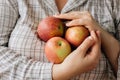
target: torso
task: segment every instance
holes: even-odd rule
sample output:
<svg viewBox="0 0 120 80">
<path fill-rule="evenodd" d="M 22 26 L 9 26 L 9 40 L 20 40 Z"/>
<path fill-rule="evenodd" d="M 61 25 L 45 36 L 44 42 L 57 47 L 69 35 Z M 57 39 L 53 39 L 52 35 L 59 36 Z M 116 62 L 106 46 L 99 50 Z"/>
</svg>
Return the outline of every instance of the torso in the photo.
<svg viewBox="0 0 120 80">
<path fill-rule="evenodd" d="M 22 0 L 18 2 L 19 6 L 19 11 L 21 16 L 17 22 L 15 27 L 11 34 L 8 46 L 9 46 L 10 49 L 14 50 L 19 53 L 30 58 L 41 61 L 42 62 L 48 62 L 44 53 L 44 48 L 45 42 L 41 41 L 37 36 L 36 31 L 38 24 L 41 20 L 47 16 L 49 16 L 53 15 L 57 12 L 58 12 L 55 7 L 53 3 L 55 2 L 50 2 L 48 3 L 49 0 L 36 0 L 36 3 L 33 3 L 33 0 L 28 0 L 28 2 L 26 5 L 25 1 L 27 0 Z M 60 12 L 62 9 L 62 13 L 69 12 L 69 11 L 73 11 L 90 10 L 91 12 L 91 13 L 96 20 L 102 25 L 103 25 L 103 28 L 112 33 L 116 32 L 115 31 L 113 22 L 112 17 L 113 17 L 110 12 L 111 12 L 108 6 L 106 6 L 106 4 L 99 0 L 86 0 L 82 2 L 82 0 L 69 0 L 67 1 L 70 3 L 63 9 L 67 0 L 64 3 L 64 0 L 60 0 L 56 0 L 56 3 L 59 10 Z M 94 77 L 94 80 L 111 80 L 107 77 L 110 76 L 111 78 L 112 73 L 109 69 L 111 68 L 109 66 L 108 68 L 108 63 L 106 57 L 102 54 L 100 62 L 97 68 L 92 71 L 83 74 L 79 76 L 79 75 L 75 78 L 72 80 L 93 80 Z M 93 4 L 97 4 L 96 6 Z M 73 1 L 71 2 L 69 2 L 69 1 Z M 93 5 L 95 6 L 90 6 Z M 98 8 L 100 9 L 95 9 Z M 113 80 L 115 79 L 110 79 Z M 52 1 L 54 0 L 50 0 Z M 61 2 L 63 1 L 63 3 Z M 44 10 L 43 8 L 44 6 Z M 74 3 L 75 2 L 77 3 Z"/>
</svg>

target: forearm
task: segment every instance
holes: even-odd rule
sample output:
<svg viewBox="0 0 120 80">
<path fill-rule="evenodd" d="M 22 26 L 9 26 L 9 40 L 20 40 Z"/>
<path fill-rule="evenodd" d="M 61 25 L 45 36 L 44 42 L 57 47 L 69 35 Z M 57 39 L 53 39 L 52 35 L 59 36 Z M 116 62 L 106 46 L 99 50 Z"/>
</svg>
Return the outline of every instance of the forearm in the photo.
<svg viewBox="0 0 120 80">
<path fill-rule="evenodd" d="M 65 67 L 60 64 L 55 64 L 54 63 L 53 67 L 52 71 L 53 69 L 52 76 L 53 74 L 52 78 L 53 76 L 53 80 L 68 80 L 72 77 L 70 77 L 70 72 L 69 71 L 71 70 L 68 71 L 63 68 Z"/>
<path fill-rule="evenodd" d="M 115 71 L 116 72 L 117 72 L 118 62 L 117 63 L 119 54 L 120 49 L 120 45 L 118 41 L 111 35 L 107 32 L 102 29 L 101 30 L 102 44 L 102 48 L 109 60 L 112 66 Z"/>
</svg>

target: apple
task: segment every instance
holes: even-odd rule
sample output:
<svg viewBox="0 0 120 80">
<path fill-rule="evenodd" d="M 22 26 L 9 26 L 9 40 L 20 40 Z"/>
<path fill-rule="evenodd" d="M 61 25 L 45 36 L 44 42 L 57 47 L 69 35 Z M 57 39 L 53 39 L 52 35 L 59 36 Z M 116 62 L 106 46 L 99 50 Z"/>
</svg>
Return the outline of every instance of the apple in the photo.
<svg viewBox="0 0 120 80">
<path fill-rule="evenodd" d="M 89 33 L 88 29 L 82 26 L 76 26 L 72 27 L 69 27 L 66 31 L 65 35 L 65 39 L 75 47 L 78 47 L 83 41 L 87 36 L 89 36 L 90 33 Z"/>
<path fill-rule="evenodd" d="M 67 42 L 68 41 L 61 37 L 54 37 L 50 39 L 46 42 L 45 47 L 45 53 L 48 60 L 53 63 L 57 64 L 62 62 L 67 56 L 68 55 L 69 55 L 71 51 L 71 47 L 69 43 Z"/>
<path fill-rule="evenodd" d="M 40 38 L 41 39 L 44 41 L 46 41 L 53 37 L 58 36 L 63 36 L 64 32 L 64 26 L 63 22 L 59 19 L 52 16 L 48 16 L 50 17 L 47 17 L 41 20 L 38 26 L 37 31 L 38 35 Z"/>
</svg>

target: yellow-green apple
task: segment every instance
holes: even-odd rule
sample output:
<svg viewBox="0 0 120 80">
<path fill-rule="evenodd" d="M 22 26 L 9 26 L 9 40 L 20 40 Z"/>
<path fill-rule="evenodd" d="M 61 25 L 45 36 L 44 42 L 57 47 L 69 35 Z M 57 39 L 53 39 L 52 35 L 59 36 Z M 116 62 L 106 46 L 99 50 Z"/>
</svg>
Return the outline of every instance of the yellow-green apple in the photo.
<svg viewBox="0 0 120 80">
<path fill-rule="evenodd" d="M 89 37 L 89 33 L 88 29 L 82 26 L 76 26 L 72 27 L 69 27 L 66 32 L 65 35 L 65 39 L 75 47 L 79 46 L 88 35 Z"/>
<path fill-rule="evenodd" d="M 59 19 L 52 16 L 48 16 L 50 17 L 47 17 L 41 20 L 38 26 L 37 31 L 39 37 L 44 41 L 46 41 L 51 38 L 57 36 L 63 36 L 64 32 L 64 26 L 63 22 Z"/>
<path fill-rule="evenodd" d="M 46 42 L 45 47 L 45 52 L 46 56 L 49 61 L 54 63 L 57 64 L 62 62 L 67 56 L 68 55 L 69 55 L 71 51 L 71 47 L 69 43 L 67 42 L 68 41 L 61 37 L 54 37 L 50 39 Z"/>
</svg>

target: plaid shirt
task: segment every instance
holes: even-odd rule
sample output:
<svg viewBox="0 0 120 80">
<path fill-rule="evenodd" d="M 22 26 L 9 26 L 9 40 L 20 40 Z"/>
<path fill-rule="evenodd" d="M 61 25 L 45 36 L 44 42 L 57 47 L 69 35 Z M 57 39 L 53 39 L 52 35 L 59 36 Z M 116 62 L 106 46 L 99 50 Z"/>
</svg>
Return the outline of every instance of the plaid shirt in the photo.
<svg viewBox="0 0 120 80">
<path fill-rule="evenodd" d="M 50 15 L 58 14 L 59 12 L 54 1 L 55 0 L 0 0 L 0 80 L 52 80 L 52 67 L 53 63 L 49 63 L 46 58 L 44 54 L 44 47 L 45 43 L 38 38 L 36 32 L 37 27 L 39 22 L 44 18 L 47 16 L 52 16 Z M 67 4 L 64 7 L 60 13 L 64 13 L 72 11 L 81 11 L 85 10 L 90 11 L 92 15 L 95 19 L 102 27 L 104 29 L 112 34 L 120 41 L 120 0 L 68 0 Z M 84 73 L 73 78 L 70 80 L 79 80 L 77 79 L 84 80 L 116 80 L 113 74 L 113 72 L 110 65 L 108 59 L 104 56 L 106 55 L 102 54 L 98 67 L 93 70 L 86 73 Z M 120 80 L 120 64 L 119 65 L 117 80 Z M 119 64 L 120 62 L 120 60 L 119 59 Z"/>
</svg>

